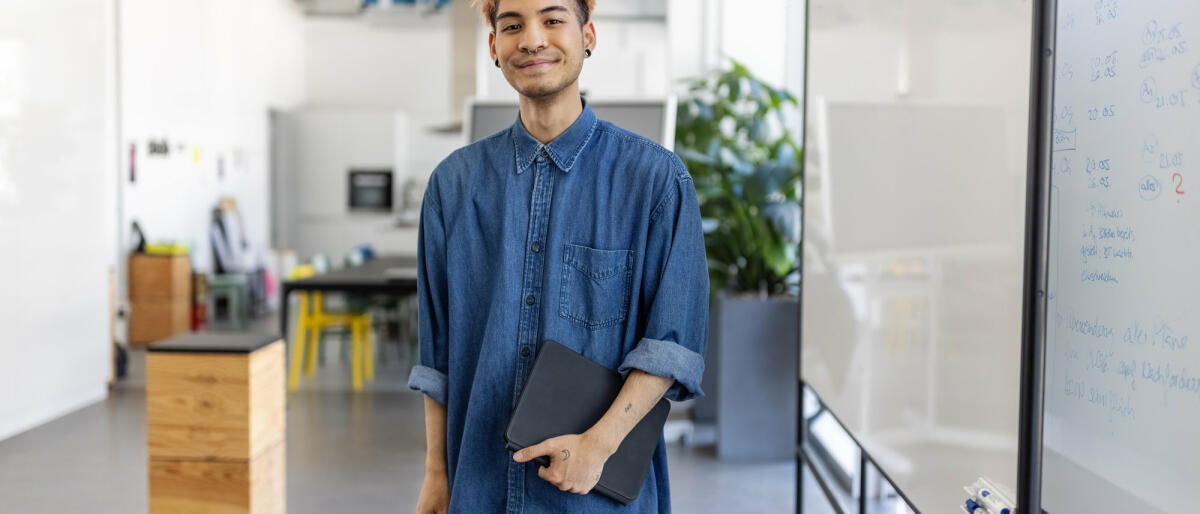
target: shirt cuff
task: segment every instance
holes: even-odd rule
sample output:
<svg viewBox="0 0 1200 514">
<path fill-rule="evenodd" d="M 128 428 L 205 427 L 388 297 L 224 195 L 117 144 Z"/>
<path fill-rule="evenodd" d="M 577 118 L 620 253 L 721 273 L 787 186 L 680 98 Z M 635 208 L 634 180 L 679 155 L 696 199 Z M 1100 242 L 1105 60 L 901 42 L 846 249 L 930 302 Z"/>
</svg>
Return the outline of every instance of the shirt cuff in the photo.
<svg viewBox="0 0 1200 514">
<path fill-rule="evenodd" d="M 412 370 L 408 382 L 408 388 L 421 391 L 440 404 L 446 405 L 447 386 L 448 380 L 447 375 L 433 368 L 421 365 L 415 365 Z"/>
<path fill-rule="evenodd" d="M 625 358 L 618 370 L 622 376 L 627 376 L 630 370 L 637 369 L 659 377 L 675 379 L 675 383 L 670 387 L 664 397 L 677 401 L 681 401 L 704 395 L 699 385 L 704 367 L 704 358 L 700 354 L 672 341 L 643 338 L 636 347 Z"/>
</svg>

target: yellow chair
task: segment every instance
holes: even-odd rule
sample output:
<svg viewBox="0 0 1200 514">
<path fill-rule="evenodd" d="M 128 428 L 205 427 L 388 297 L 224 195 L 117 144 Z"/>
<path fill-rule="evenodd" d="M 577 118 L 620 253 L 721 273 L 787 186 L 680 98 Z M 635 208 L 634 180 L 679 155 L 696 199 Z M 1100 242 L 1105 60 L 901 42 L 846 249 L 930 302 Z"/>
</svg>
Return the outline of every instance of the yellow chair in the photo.
<svg viewBox="0 0 1200 514">
<path fill-rule="evenodd" d="M 321 331 L 328 328 L 348 328 L 351 333 L 351 356 L 352 386 L 355 391 L 362 391 L 364 376 L 367 381 L 374 381 L 375 367 L 374 362 L 372 321 L 370 313 L 365 311 L 333 312 L 325 312 L 323 305 L 323 294 L 319 291 L 298 291 L 299 313 L 295 340 L 290 367 L 288 386 L 289 390 L 294 391 L 298 388 L 301 368 L 307 359 L 305 375 L 311 378 L 315 373 Z M 291 274 L 292 280 L 310 277 L 315 273 L 312 265 L 302 265 L 296 267 Z"/>
</svg>

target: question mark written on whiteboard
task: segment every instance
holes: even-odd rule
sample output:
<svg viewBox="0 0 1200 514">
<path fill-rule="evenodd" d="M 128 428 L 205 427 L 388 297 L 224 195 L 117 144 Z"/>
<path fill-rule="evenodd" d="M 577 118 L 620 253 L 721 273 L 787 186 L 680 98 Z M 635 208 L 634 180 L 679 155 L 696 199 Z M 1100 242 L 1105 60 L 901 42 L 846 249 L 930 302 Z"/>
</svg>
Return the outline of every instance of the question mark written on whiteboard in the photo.
<svg viewBox="0 0 1200 514">
<path fill-rule="evenodd" d="M 1172 181 L 1176 183 L 1175 192 L 1179 195 L 1183 195 L 1185 191 L 1181 190 L 1183 181 L 1181 173 L 1176 172 L 1172 174 Z"/>
</svg>

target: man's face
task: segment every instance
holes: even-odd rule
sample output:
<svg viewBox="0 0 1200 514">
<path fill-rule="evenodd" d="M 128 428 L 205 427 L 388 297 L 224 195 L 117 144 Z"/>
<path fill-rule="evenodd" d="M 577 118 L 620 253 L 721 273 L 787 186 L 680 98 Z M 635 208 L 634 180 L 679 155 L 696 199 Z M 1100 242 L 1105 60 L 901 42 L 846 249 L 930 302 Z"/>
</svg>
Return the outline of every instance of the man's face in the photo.
<svg viewBox="0 0 1200 514">
<path fill-rule="evenodd" d="M 582 68 L 585 48 L 590 48 L 596 40 L 591 22 L 581 27 L 577 16 L 575 0 L 499 0 L 496 21 L 489 39 L 493 58 L 498 59 L 505 78 L 521 95 L 532 98 L 546 97 L 558 93 L 576 81 Z"/>
</svg>

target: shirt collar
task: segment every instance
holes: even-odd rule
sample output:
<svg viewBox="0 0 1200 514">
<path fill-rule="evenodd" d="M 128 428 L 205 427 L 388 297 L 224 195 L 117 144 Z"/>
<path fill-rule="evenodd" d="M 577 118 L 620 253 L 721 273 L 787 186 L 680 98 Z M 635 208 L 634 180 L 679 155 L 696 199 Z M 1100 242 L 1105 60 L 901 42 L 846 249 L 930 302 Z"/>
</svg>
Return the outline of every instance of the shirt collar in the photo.
<svg viewBox="0 0 1200 514">
<path fill-rule="evenodd" d="M 568 128 L 549 143 L 543 144 L 527 132 L 521 121 L 519 114 L 511 130 L 515 146 L 516 166 L 516 173 L 520 174 L 528 167 L 544 148 L 552 161 L 565 172 L 569 172 L 581 152 L 593 134 L 597 121 L 595 114 L 584 99 L 582 114 Z"/>
</svg>

